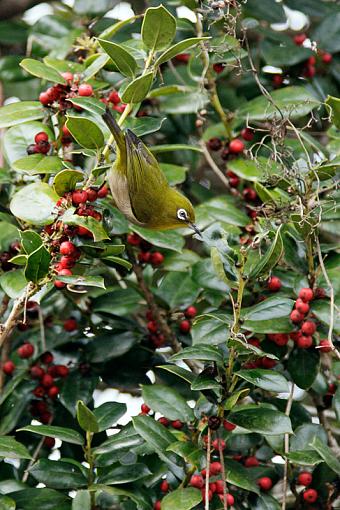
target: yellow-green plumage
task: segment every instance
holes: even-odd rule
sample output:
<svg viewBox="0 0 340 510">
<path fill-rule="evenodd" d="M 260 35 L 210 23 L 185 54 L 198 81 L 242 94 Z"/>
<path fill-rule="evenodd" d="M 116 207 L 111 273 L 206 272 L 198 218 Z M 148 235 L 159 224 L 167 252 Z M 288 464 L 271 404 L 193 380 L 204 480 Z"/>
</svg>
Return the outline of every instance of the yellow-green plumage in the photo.
<svg viewBox="0 0 340 510">
<path fill-rule="evenodd" d="M 195 228 L 194 224 L 195 216 L 193 207 L 189 200 L 175 189 L 170 187 L 156 159 L 138 137 L 128 129 L 124 134 L 108 109 L 103 117 L 113 135 L 115 140 L 117 157 L 108 175 L 108 179 L 112 194 L 118 208 L 134 223 L 153 229 L 170 229 L 189 226 Z"/>
</svg>

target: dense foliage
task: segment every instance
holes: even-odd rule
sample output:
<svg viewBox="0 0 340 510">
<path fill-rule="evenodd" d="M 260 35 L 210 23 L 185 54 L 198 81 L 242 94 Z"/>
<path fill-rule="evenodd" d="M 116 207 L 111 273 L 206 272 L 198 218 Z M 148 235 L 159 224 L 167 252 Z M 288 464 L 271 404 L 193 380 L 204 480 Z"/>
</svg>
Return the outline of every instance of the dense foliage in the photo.
<svg viewBox="0 0 340 510">
<path fill-rule="evenodd" d="M 76 1 L 73 9 L 61 3 L 31 26 L 17 19 L 0 22 L 0 74 L 4 97 L 0 115 L 4 159 L 0 174 L 1 351 L 0 388 L 0 510 L 101 510 L 280 509 L 334 509 L 339 501 L 340 361 L 336 299 L 339 294 L 338 211 L 337 173 L 340 165 L 340 15 L 337 2 L 316 0 L 257 1 L 151 2 L 145 11 L 121 22 L 104 16 L 114 1 Z M 179 186 L 194 205 L 201 236 L 189 230 L 154 231 L 130 224 L 115 206 L 105 179 L 115 157 L 110 133 L 101 116 L 108 106 L 123 128 L 130 128 L 155 154 L 170 184 Z M 117 393 L 105 392 L 107 401 L 99 406 L 98 399 L 108 387 L 144 399 L 137 417 L 124 403 L 111 401 Z M 307 17 L 304 28 L 295 32 L 289 27 L 294 15 L 287 8 L 297 8 Z M 189 7 L 192 20 L 176 17 L 176 7 Z"/>
</svg>

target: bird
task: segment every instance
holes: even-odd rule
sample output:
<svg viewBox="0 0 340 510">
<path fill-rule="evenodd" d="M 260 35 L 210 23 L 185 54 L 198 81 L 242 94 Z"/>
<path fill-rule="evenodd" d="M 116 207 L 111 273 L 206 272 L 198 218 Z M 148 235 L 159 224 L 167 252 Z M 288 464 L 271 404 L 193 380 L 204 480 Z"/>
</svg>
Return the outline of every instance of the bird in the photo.
<svg viewBox="0 0 340 510">
<path fill-rule="evenodd" d="M 165 176 L 161 169 L 157 160 L 143 142 L 129 128 L 123 132 L 108 108 L 102 116 L 112 134 L 115 142 L 116 158 L 108 174 L 108 181 L 114 201 L 119 210 L 134 224 L 153 230 L 166 230 L 187 227 L 192 228 L 197 234 L 201 235 L 199 230 L 195 224 L 195 213 L 191 202 L 183 195 L 175 189 L 169 186 Z"/>
</svg>

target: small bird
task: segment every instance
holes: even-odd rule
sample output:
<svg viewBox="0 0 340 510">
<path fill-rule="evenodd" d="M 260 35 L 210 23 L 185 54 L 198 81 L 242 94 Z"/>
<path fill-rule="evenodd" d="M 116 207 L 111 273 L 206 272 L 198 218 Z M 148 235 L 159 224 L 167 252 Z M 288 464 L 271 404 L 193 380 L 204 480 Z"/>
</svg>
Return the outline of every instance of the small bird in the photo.
<svg viewBox="0 0 340 510">
<path fill-rule="evenodd" d="M 191 227 L 197 234 L 201 234 L 194 222 L 195 216 L 193 207 L 190 201 L 175 189 L 170 187 L 156 159 L 144 144 L 131 130 L 127 129 L 124 134 L 110 112 L 107 108 L 102 117 L 108 126 L 114 138 L 116 147 L 116 159 L 108 175 L 108 180 L 115 203 L 121 212 L 134 224 L 151 229 L 160 230 L 175 229 L 181 227 Z"/>
</svg>

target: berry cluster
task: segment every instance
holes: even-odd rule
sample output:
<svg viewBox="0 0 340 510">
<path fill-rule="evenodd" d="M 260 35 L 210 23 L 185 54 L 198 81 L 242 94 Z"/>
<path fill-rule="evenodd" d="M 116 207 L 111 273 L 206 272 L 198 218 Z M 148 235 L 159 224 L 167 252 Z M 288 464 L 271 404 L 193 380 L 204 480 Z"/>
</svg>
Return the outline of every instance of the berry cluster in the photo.
<svg viewBox="0 0 340 510">
<path fill-rule="evenodd" d="M 148 242 L 142 239 L 138 234 L 134 233 L 127 234 L 127 242 L 128 244 L 137 248 L 138 247 L 140 251 L 138 252 L 137 257 L 141 264 L 150 264 L 155 267 L 160 266 L 164 261 L 164 256 L 161 252 L 157 251 L 152 251 L 152 245 Z"/>
<path fill-rule="evenodd" d="M 214 137 L 208 140 L 207 145 L 210 151 L 216 152 L 221 151 L 220 154 L 222 160 L 226 161 L 236 156 L 234 155 L 242 154 L 245 149 L 245 144 L 240 138 L 236 138 L 232 140 L 228 143 L 224 143 L 219 137 Z M 241 137 L 246 141 L 250 141 L 253 139 L 254 135 L 253 131 L 248 128 L 244 128 L 241 132 Z"/>
<path fill-rule="evenodd" d="M 157 322 L 153 316 L 151 310 L 146 311 L 147 327 L 149 334 L 149 339 L 155 348 L 159 348 L 165 345 L 166 340 L 163 334 L 159 330 Z M 185 318 L 181 319 L 178 323 L 178 326 L 181 333 L 186 334 L 191 330 L 191 320 L 197 315 L 197 311 L 196 307 L 191 305 L 192 306 L 187 307 L 183 314 Z"/>
<path fill-rule="evenodd" d="M 118 112 L 119 113 L 123 113 L 126 107 L 126 104 L 122 102 L 118 92 L 116 90 L 112 90 L 107 97 L 104 97 L 100 99 L 100 101 L 107 105 L 111 104 L 112 105 L 112 109 Z"/>
<path fill-rule="evenodd" d="M 9 261 L 13 257 L 17 255 L 20 250 L 20 243 L 16 241 L 12 243 L 11 244 L 8 251 L 3 251 L 5 252 L 0 253 L 0 266 L 2 270 L 6 272 L 12 270 L 15 266 Z"/>
<path fill-rule="evenodd" d="M 88 97 L 93 95 L 93 89 L 91 85 L 87 83 L 80 84 L 80 77 L 69 72 L 65 72 L 60 75 L 66 80 L 67 84 L 59 84 L 52 86 L 40 93 L 39 98 L 40 103 L 47 107 L 52 107 L 64 111 L 73 106 L 70 100 L 76 96 Z M 74 106 L 75 109 L 80 110 L 82 109 L 78 106 Z"/>
<path fill-rule="evenodd" d="M 290 318 L 293 323 L 300 325 L 300 329 L 290 334 L 290 338 L 292 338 L 298 348 L 307 349 L 313 345 L 313 336 L 316 331 L 317 327 L 314 321 L 310 320 L 305 320 L 310 311 L 310 303 L 314 296 L 313 290 L 309 288 L 302 288 L 299 293 L 298 298 L 295 303 L 294 308 L 290 315 Z"/>
<path fill-rule="evenodd" d="M 50 151 L 51 147 L 51 145 L 49 141 L 48 134 L 43 131 L 36 134 L 34 140 L 35 143 L 28 146 L 26 150 L 28 155 L 36 154 L 39 153 L 45 155 Z"/>
<path fill-rule="evenodd" d="M 171 421 L 165 417 L 160 417 L 157 421 L 163 425 L 163 426 L 168 427 L 170 426 L 175 429 L 179 430 L 183 428 L 184 427 L 184 423 L 179 420 L 175 420 Z M 147 415 L 151 413 L 151 409 L 147 404 L 143 403 L 141 406 L 141 414 Z"/>
</svg>

